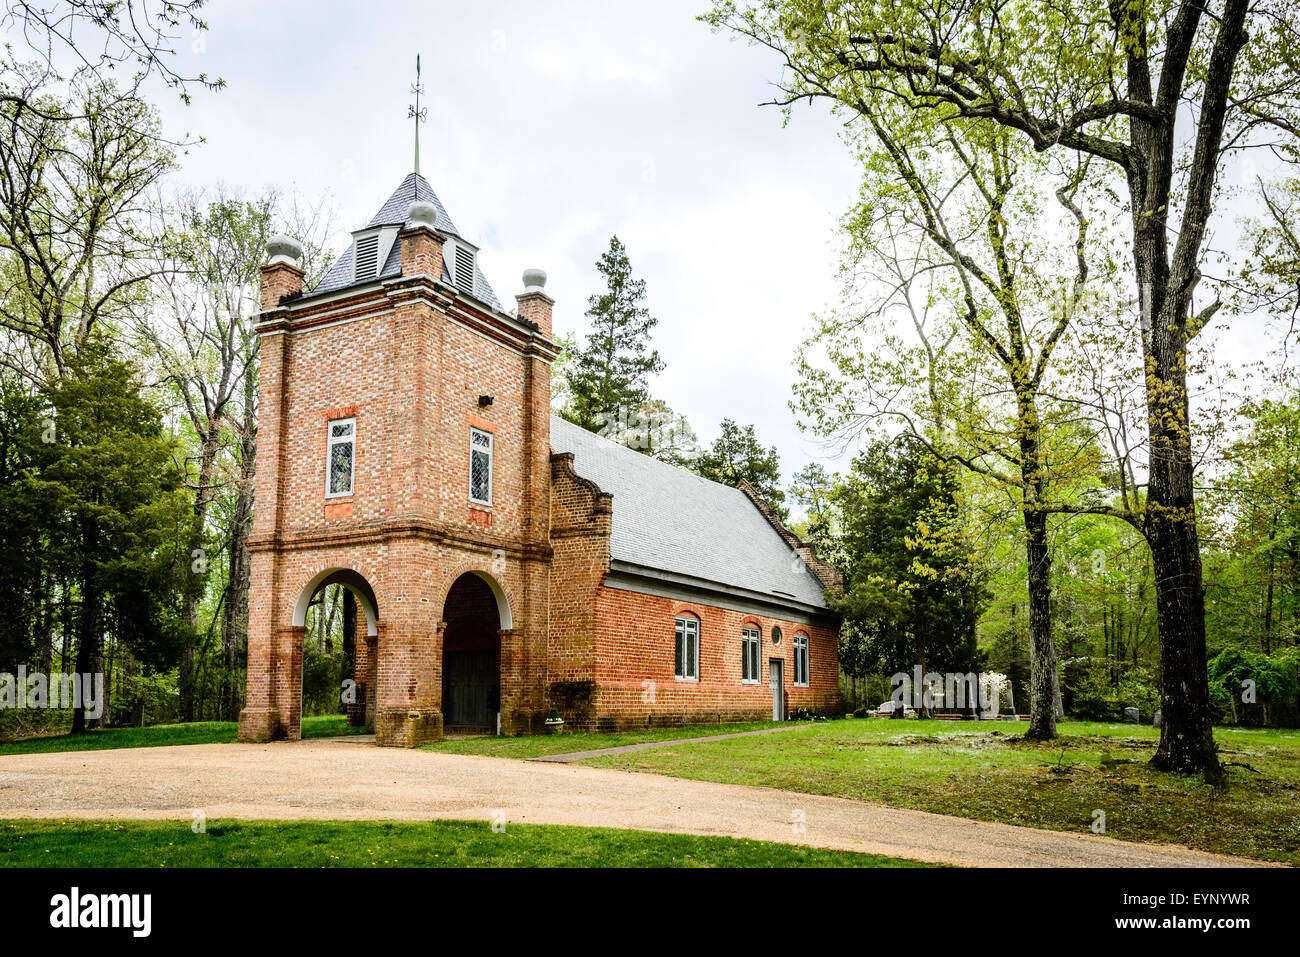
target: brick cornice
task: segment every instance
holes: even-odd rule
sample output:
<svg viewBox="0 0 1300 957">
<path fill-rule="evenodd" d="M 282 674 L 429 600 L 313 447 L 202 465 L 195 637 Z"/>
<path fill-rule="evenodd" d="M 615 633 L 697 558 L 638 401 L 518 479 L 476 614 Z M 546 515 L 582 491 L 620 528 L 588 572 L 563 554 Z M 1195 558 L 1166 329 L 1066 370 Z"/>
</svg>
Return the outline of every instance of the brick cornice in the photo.
<svg viewBox="0 0 1300 957">
<path fill-rule="evenodd" d="M 403 538 L 411 538 L 441 545 L 476 548 L 488 551 L 499 549 L 520 560 L 549 561 L 553 551 L 549 543 L 527 542 L 480 534 L 458 527 L 454 529 L 434 522 L 414 520 L 397 520 L 356 525 L 337 529 L 317 529 L 275 534 L 251 535 L 246 544 L 250 552 L 304 550 L 378 543 Z"/>
</svg>

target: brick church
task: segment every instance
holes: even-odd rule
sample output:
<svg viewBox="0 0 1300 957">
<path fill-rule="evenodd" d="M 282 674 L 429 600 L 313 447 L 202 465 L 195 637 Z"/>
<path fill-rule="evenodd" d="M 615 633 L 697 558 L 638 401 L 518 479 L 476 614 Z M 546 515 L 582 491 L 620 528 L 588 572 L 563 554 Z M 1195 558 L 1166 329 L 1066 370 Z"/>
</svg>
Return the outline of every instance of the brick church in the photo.
<svg viewBox="0 0 1300 957">
<path fill-rule="evenodd" d="M 794 708 L 839 711 L 836 620 L 822 594 L 838 577 L 749 487 L 729 488 L 675 468 L 551 416 L 552 305 L 541 270 L 527 270 L 513 314 L 501 305 L 479 266 L 478 248 L 461 234 L 424 178 L 408 175 L 315 288 L 303 289 L 302 246 L 285 236 L 271 240 L 262 276 L 258 458 L 248 649 L 247 703 L 238 723 L 241 741 L 300 737 L 303 645 L 308 605 L 323 586 L 342 584 L 355 601 L 355 700 L 349 718 L 374 729 L 379 745 L 414 746 L 454 729 L 521 735 L 541 731 L 553 709 L 571 730 L 619 730 L 651 726 L 784 717 Z"/>
</svg>

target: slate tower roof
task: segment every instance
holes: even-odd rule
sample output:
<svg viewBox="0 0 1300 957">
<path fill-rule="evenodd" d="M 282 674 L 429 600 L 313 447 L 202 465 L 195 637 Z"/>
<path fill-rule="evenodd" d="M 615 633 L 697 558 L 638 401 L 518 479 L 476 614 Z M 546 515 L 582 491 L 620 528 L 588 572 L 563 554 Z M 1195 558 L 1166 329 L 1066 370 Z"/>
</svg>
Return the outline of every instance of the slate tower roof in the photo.
<svg viewBox="0 0 1300 957">
<path fill-rule="evenodd" d="M 437 209 L 436 229 L 444 234 L 468 241 L 454 224 L 440 200 L 426 179 L 418 173 L 410 173 L 401 183 L 366 225 L 366 229 L 388 226 L 404 227 L 408 225 L 407 212 L 412 202 L 419 200 L 432 203 Z M 354 243 L 338 258 L 325 276 L 307 295 L 335 292 L 360 283 L 354 282 Z M 481 270 L 475 256 L 473 286 L 462 290 L 499 312 L 502 307 L 491 286 Z M 394 242 L 376 277 L 365 282 L 394 278 L 400 275 L 400 244 Z M 442 281 L 455 285 L 448 264 L 444 259 Z"/>
</svg>

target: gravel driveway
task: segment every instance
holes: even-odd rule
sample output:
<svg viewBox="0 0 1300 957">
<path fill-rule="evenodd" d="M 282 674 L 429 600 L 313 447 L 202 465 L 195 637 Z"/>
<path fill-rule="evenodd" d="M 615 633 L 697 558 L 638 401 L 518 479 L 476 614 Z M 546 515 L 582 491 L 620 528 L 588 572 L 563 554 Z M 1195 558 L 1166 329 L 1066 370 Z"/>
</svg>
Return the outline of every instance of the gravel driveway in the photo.
<svg viewBox="0 0 1300 957">
<path fill-rule="evenodd" d="M 384 748 L 346 738 L 265 744 L 221 744 L 0 756 L 0 818 L 189 818 L 199 808 L 211 819 L 227 817 L 275 819 L 489 819 L 502 810 L 508 822 L 586 825 L 727 836 L 881 854 L 932 862 L 980 866 L 1226 866 L 1252 862 L 1173 846 L 1135 844 L 1084 833 L 1065 833 L 973 821 L 845 799 L 588 767 Z"/>
</svg>

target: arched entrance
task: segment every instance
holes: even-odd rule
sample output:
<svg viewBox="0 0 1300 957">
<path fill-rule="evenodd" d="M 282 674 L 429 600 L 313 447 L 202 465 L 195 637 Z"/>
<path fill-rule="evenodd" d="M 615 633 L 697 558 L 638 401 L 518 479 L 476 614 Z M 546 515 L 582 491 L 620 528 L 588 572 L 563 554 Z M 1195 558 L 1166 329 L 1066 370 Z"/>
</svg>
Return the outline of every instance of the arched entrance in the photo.
<svg viewBox="0 0 1300 957">
<path fill-rule="evenodd" d="M 295 649 L 297 660 L 299 723 L 304 717 L 345 714 L 348 724 L 373 730 L 376 710 L 378 611 L 373 589 L 362 575 L 351 569 L 331 568 L 318 573 L 304 586 L 295 605 L 293 623 L 302 636 Z"/>
<path fill-rule="evenodd" d="M 500 631 L 511 626 L 509 605 L 498 583 L 485 573 L 469 572 L 456 579 L 449 591 L 443 608 L 443 682 L 442 693 L 444 730 L 451 732 L 498 732 L 501 697 L 500 663 L 501 655 Z"/>
</svg>

